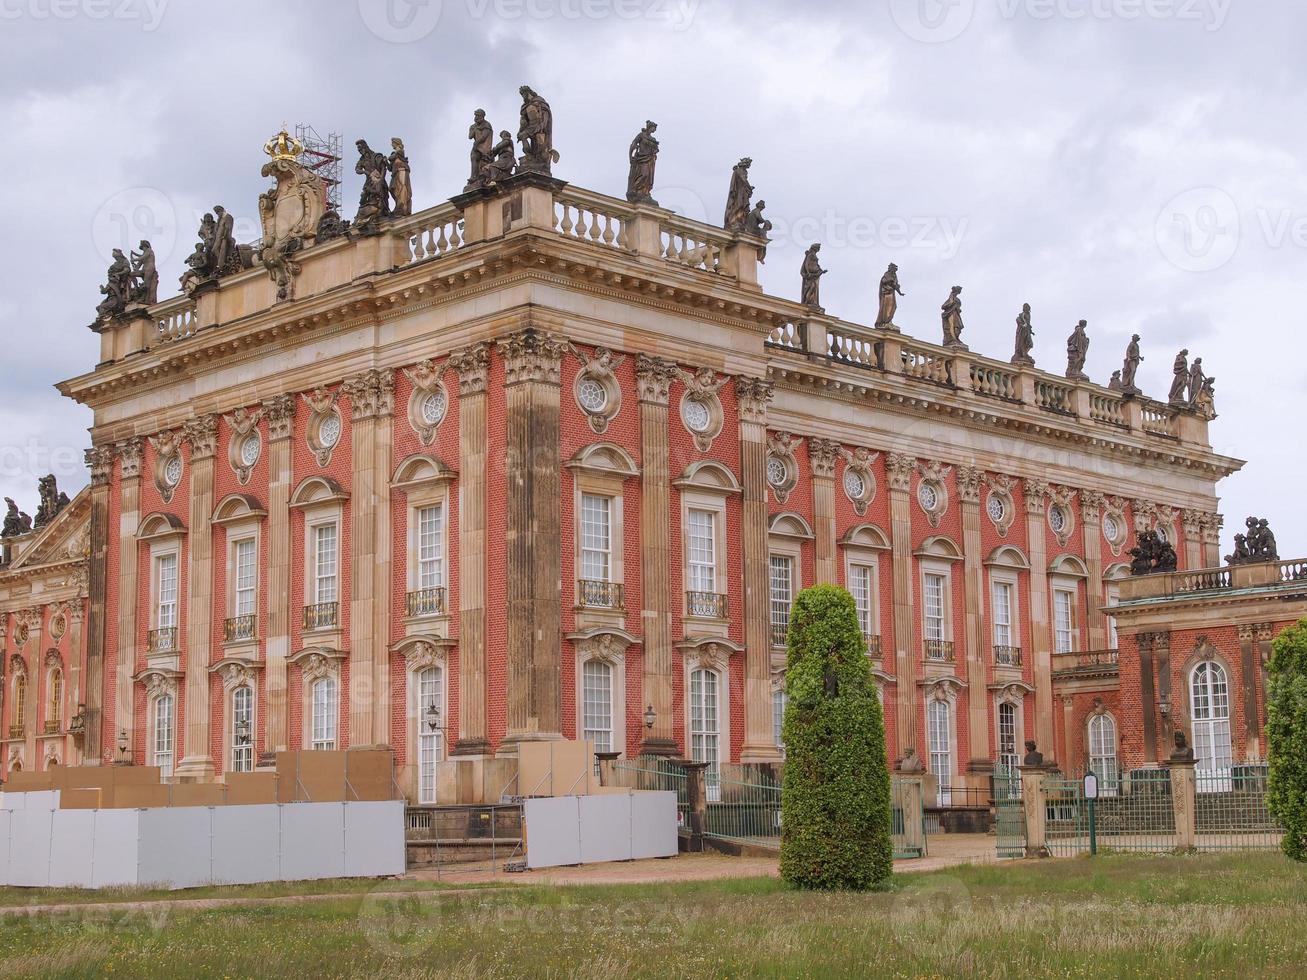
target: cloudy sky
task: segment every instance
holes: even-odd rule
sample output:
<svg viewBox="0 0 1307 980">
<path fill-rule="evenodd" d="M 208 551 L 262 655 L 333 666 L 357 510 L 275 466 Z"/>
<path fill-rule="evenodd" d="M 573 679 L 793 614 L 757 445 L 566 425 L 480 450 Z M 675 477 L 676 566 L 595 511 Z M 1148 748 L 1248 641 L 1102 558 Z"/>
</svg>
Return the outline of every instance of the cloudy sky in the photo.
<svg viewBox="0 0 1307 980">
<path fill-rule="evenodd" d="M 229 0 L 0 0 L 0 271 L 0 332 L 0 489 L 34 512 L 36 476 L 53 469 L 71 492 L 87 480 L 80 460 L 90 414 L 58 397 L 50 385 L 92 367 L 99 351 L 90 323 L 110 248 L 152 238 L 161 259 L 164 295 L 172 292 L 202 213 L 219 202 L 239 216 L 238 238 L 253 239 L 262 144 L 284 123 L 304 122 L 382 147 L 396 134 L 407 140 L 418 208 L 462 190 L 471 110 L 483 106 L 495 128 L 515 128 L 518 84 L 530 83 L 553 103 L 562 179 L 621 196 L 627 143 L 647 118 L 658 121 L 662 147 L 655 196 L 682 213 L 719 222 L 731 164 L 747 153 L 778 235 L 763 274 L 768 291 L 796 298 L 803 247 L 822 240 L 823 304 L 837 316 L 872 323 L 876 282 L 888 261 L 898 261 L 906 294 L 897 319 L 911 334 L 936 339 L 939 307 L 952 284 L 962 284 L 971 349 L 1008 358 L 1020 303 L 1032 303 L 1040 366 L 1061 371 L 1071 325 L 1089 319 L 1091 375 L 1106 382 L 1134 331 L 1143 334 L 1142 387 L 1165 398 L 1176 350 L 1188 346 L 1218 380 L 1214 448 L 1251 462 L 1221 487 L 1227 536 L 1252 512 L 1271 518 L 1286 557 L 1307 553 L 1307 519 L 1297 502 L 1307 478 L 1299 399 L 1304 398 L 1302 272 L 1307 256 L 1307 138 L 1301 125 L 1307 5 L 1292 0 L 750 0 Z M 352 212 L 359 188 L 350 172 L 344 210 Z"/>
</svg>

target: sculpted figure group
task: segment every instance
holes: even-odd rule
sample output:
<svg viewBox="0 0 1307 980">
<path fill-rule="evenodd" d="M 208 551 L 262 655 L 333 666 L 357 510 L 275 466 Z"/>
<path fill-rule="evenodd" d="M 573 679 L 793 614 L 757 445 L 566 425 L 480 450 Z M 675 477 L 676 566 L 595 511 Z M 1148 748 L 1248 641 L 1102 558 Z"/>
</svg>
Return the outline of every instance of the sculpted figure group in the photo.
<svg viewBox="0 0 1307 980">
<path fill-rule="evenodd" d="M 1231 565 L 1237 565 L 1280 561 L 1275 537 L 1266 520 L 1248 516 L 1245 523 L 1248 533 L 1235 535 L 1235 552 L 1226 558 L 1226 562 Z"/>
<path fill-rule="evenodd" d="M 159 278 L 155 253 L 149 241 L 143 239 L 139 244 L 139 251 L 132 251 L 129 258 L 121 249 L 113 249 L 111 263 L 106 274 L 106 284 L 99 289 L 104 298 L 97 308 L 97 318 L 120 316 L 131 305 L 151 306 L 157 303 Z"/>
</svg>

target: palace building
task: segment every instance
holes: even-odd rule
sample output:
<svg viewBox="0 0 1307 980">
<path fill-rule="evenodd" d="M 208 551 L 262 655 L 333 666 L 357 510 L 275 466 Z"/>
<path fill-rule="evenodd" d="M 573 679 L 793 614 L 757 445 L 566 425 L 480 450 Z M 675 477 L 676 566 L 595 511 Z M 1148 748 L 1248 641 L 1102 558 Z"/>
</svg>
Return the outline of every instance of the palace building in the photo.
<svg viewBox="0 0 1307 980">
<path fill-rule="evenodd" d="M 869 328 L 761 291 L 766 225 L 707 226 L 657 207 L 571 187 L 539 165 L 473 179 L 465 193 L 427 210 L 368 208 L 376 175 L 364 154 L 364 207 L 347 229 L 286 137 L 270 144 L 260 254 L 216 260 L 212 230 L 197 249 L 183 295 L 114 295 L 114 269 L 98 321 L 100 363 L 58 388 L 94 412 L 89 486 L 38 532 L 15 527 L 0 578 L 4 634 L 3 765 L 12 771 L 79 762 L 157 765 L 172 780 L 205 781 L 266 765 L 276 751 L 389 746 L 403 791 L 414 803 L 480 802 L 515 793 L 515 755 L 523 741 L 588 738 L 599 752 L 683 756 L 722 765 L 779 763 L 787 616 L 798 590 L 833 582 L 852 592 L 885 708 L 890 755 L 935 774 L 939 803 L 986 790 L 995 765 L 1015 766 L 1027 739 L 1063 767 L 1136 768 L 1165 759 L 1175 726 L 1193 728 L 1202 766 L 1261 759 L 1264 640 L 1292 617 L 1256 599 L 1296 588 L 1291 565 L 1220 569 L 1217 483 L 1242 465 L 1210 448 L 1210 398 L 1165 402 L 970 351 L 917 339 L 888 320 Z M 1146 531 L 1173 546 L 1179 571 L 1131 578 L 1131 551 Z"/>
</svg>

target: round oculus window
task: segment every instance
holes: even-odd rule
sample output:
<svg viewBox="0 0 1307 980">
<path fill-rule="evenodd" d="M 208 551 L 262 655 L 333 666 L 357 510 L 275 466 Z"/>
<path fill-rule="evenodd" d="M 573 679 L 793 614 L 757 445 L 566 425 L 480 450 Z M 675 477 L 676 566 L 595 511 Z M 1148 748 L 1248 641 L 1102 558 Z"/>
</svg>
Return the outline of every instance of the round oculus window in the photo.
<svg viewBox="0 0 1307 980">
<path fill-rule="evenodd" d="M 1118 520 L 1112 516 L 1107 516 L 1104 520 L 1103 526 L 1104 534 L 1109 541 L 1115 542 L 1119 540 L 1121 529 Z"/>
<path fill-rule="evenodd" d="M 918 496 L 921 506 L 927 511 L 934 511 L 939 505 L 939 493 L 933 484 L 924 482 L 919 487 Z"/>
<path fill-rule="evenodd" d="M 855 501 L 860 501 L 865 497 L 867 490 L 866 481 L 861 473 L 853 469 L 846 469 L 844 476 L 844 488 L 848 497 Z"/>
<path fill-rule="evenodd" d="M 683 404 L 682 415 L 686 426 L 695 433 L 705 433 L 711 426 L 711 415 L 707 405 L 696 399 L 687 399 Z"/>
<path fill-rule="evenodd" d="M 992 494 L 988 497 L 987 504 L 987 512 L 992 521 L 997 524 L 1001 524 L 1006 516 L 1006 505 L 1003 499 L 996 494 Z"/>
<path fill-rule="evenodd" d="M 770 455 L 767 462 L 767 480 L 774 487 L 783 487 L 787 484 L 789 477 L 789 469 L 784 460 L 777 456 Z"/>
<path fill-rule="evenodd" d="M 318 427 L 318 441 L 325 448 L 332 448 L 337 444 L 342 432 L 342 425 L 340 417 L 334 413 L 323 418 Z"/>
<path fill-rule="evenodd" d="M 1061 534 L 1067 529 L 1068 523 L 1068 517 L 1064 508 L 1060 506 L 1054 506 L 1049 513 L 1049 519 L 1050 525 L 1055 533 Z"/>
<path fill-rule="evenodd" d="M 441 422 L 445 414 L 447 405 L 445 393 L 439 389 L 426 394 L 421 403 L 421 415 L 424 422 L 428 425 L 434 426 Z"/>
<path fill-rule="evenodd" d="M 578 400 L 582 408 L 587 412 L 593 414 L 599 414 L 607 407 L 608 399 L 608 394 L 604 386 L 593 378 L 584 378 L 578 386 Z"/>
<path fill-rule="evenodd" d="M 240 460 L 244 467 L 253 467 L 257 462 L 261 453 L 261 440 L 257 434 L 251 434 L 245 438 L 240 447 Z"/>
<path fill-rule="evenodd" d="M 173 455 L 165 463 L 163 469 L 163 479 L 165 484 L 169 487 L 176 487 L 181 482 L 183 467 L 182 461 L 180 455 Z"/>
</svg>

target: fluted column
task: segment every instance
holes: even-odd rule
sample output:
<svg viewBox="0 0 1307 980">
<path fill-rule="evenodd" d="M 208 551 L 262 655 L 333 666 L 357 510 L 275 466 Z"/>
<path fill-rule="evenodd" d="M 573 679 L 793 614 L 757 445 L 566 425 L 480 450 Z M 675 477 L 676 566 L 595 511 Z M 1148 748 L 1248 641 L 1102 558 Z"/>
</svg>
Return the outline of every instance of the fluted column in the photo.
<svg viewBox="0 0 1307 980">
<path fill-rule="evenodd" d="M 1087 620 L 1090 649 L 1101 650 L 1108 647 L 1108 621 L 1101 608 L 1106 602 L 1104 586 L 1102 517 L 1105 498 L 1103 494 L 1095 491 L 1082 491 L 1080 495 L 1085 559 L 1089 579 L 1087 583 Z"/>
<path fill-rule="evenodd" d="M 891 545 L 892 551 L 894 628 L 896 691 L 896 726 L 898 741 L 898 753 L 901 757 L 909 746 L 916 747 L 918 730 L 916 686 L 916 653 L 913 642 L 914 630 L 911 500 L 911 477 L 918 463 L 914 457 L 891 452 L 886 459 L 890 496 Z"/>
<path fill-rule="evenodd" d="M 1220 535 L 1223 524 L 1223 516 L 1218 513 L 1208 513 L 1204 515 L 1201 523 L 1203 547 L 1202 553 L 1203 567 L 1213 568 L 1221 566 L 1223 562 L 1220 547 Z"/>
<path fill-rule="evenodd" d="M 839 444 L 830 440 L 813 438 L 809 442 L 809 458 L 812 477 L 813 495 L 815 566 L 816 584 L 838 584 L 836 501 L 835 475 Z"/>
<path fill-rule="evenodd" d="M 669 386 L 676 373 L 672 362 L 641 355 L 636 360 L 641 434 L 641 484 L 640 541 L 643 653 L 643 703 L 655 711 L 654 727 L 646 730 L 640 753 L 652 755 L 677 755 L 678 749 L 674 734 L 671 601 L 670 596 L 670 475 L 668 437 Z"/>
<path fill-rule="evenodd" d="M 265 752 L 260 761 L 261 766 L 275 765 L 275 753 L 289 749 L 289 731 L 287 687 L 292 625 L 291 588 L 291 528 L 289 507 L 292 476 L 292 438 L 294 427 L 295 400 L 293 395 L 286 394 L 271 399 L 262 406 L 268 427 L 268 467 L 269 477 L 267 535 L 267 598 L 268 620 L 266 639 L 265 693 Z"/>
<path fill-rule="evenodd" d="M 981 787 L 987 786 L 987 777 L 993 768 L 989 747 L 989 720 L 991 715 L 987 693 L 987 666 L 991 652 L 990 637 L 985 628 L 984 611 L 985 592 L 980 508 L 982 472 L 974 467 L 958 466 L 957 483 L 961 508 L 965 615 L 964 634 L 968 691 L 968 726 L 970 749 L 968 772 L 972 777 L 972 784 Z"/>
<path fill-rule="evenodd" d="M 346 380 L 342 390 L 350 400 L 352 416 L 352 473 L 350 669 L 350 747 L 386 744 L 384 730 L 388 715 L 384 714 L 387 684 L 383 671 L 387 661 L 389 590 L 384 570 L 389 566 L 389 472 L 384 470 L 390 453 L 390 418 L 393 401 L 393 375 L 388 371 L 368 371 Z"/>
<path fill-rule="evenodd" d="M 213 539 L 211 522 L 214 509 L 214 466 L 217 443 L 217 416 L 205 415 L 191 419 L 185 426 L 185 436 L 191 444 L 189 546 L 186 584 L 188 595 L 185 655 L 185 738 L 176 776 L 187 779 L 208 780 L 214 777 L 215 765 L 210 749 L 209 671 L 211 648 L 213 608 Z"/>
<path fill-rule="evenodd" d="M 742 513 L 742 538 L 744 566 L 746 660 L 745 665 L 745 734 L 740 761 L 748 763 L 780 763 L 781 755 L 775 741 L 772 717 L 769 595 L 770 591 L 767 498 L 767 406 L 773 395 L 773 383 L 760 378 L 738 377 L 735 382 L 740 431 L 743 498 Z"/>
<path fill-rule="evenodd" d="M 513 752 L 517 741 L 561 739 L 561 583 L 559 414 L 561 360 L 566 345 L 547 333 L 529 328 L 498 341 L 497 348 L 505 363 L 507 472 L 508 477 L 506 523 L 507 575 L 507 752 Z"/>
<path fill-rule="evenodd" d="M 1049 612 L 1048 564 L 1046 530 L 1046 510 L 1050 487 L 1045 481 L 1026 480 L 1024 486 L 1027 517 L 1027 534 L 1030 566 L 1030 639 L 1035 695 L 1035 738 L 1039 749 L 1050 763 L 1054 760 L 1054 741 L 1052 679 L 1052 642 Z"/>
<path fill-rule="evenodd" d="M 106 742 L 104 705 L 106 701 L 104 664 L 106 640 L 109 520 L 110 481 L 114 464 L 114 451 L 108 446 L 90 448 L 85 455 L 91 474 L 91 505 L 89 523 L 88 595 L 86 630 L 86 669 L 83 694 L 85 731 L 83 743 L 83 764 L 98 765 Z M 107 737 L 107 744 L 114 744 L 112 730 Z"/>
<path fill-rule="evenodd" d="M 67 710 L 65 718 L 69 719 L 77 715 L 80 707 L 85 701 L 83 690 L 85 676 L 81 659 L 83 647 L 82 642 L 85 620 L 85 597 L 79 595 L 69 601 L 66 612 L 68 624 L 68 683 L 65 689 L 67 697 Z M 85 764 L 76 754 L 77 750 L 71 737 L 67 739 L 64 753 L 60 756 L 68 764 Z M 83 731 L 83 742 L 80 751 L 82 758 L 86 753 L 86 738 L 90 727 L 87 723 Z M 84 711 L 82 717 L 85 725 L 86 716 Z"/>
<path fill-rule="evenodd" d="M 487 527 L 486 523 L 487 413 L 488 343 L 479 343 L 453 353 L 448 364 L 459 376 L 459 435 L 460 439 L 459 514 L 459 717 L 458 740 L 452 754 L 460 756 L 486 755 L 489 751 L 487 716 L 486 586 Z"/>
<path fill-rule="evenodd" d="M 118 607 L 116 611 L 118 623 L 117 659 L 114 680 L 115 691 L 113 721 L 115 729 L 126 732 L 128 746 L 134 746 L 135 721 L 132 677 L 135 672 L 138 594 L 137 585 L 138 554 L 136 537 L 140 522 L 140 483 L 142 467 L 143 441 L 138 436 L 117 444 L 115 450 L 120 462 L 118 541 Z M 117 732 L 109 731 L 109 745 L 116 746 Z"/>
<path fill-rule="evenodd" d="M 42 761 L 38 756 L 37 737 L 38 708 L 43 698 L 43 682 L 44 666 L 41 654 L 44 618 L 40 607 L 21 611 L 18 615 L 18 621 L 26 630 L 26 640 L 18 646 L 19 653 L 26 665 L 27 677 L 27 693 L 22 720 L 25 739 L 25 750 L 28 767 L 33 771 L 40 769 Z"/>
</svg>

